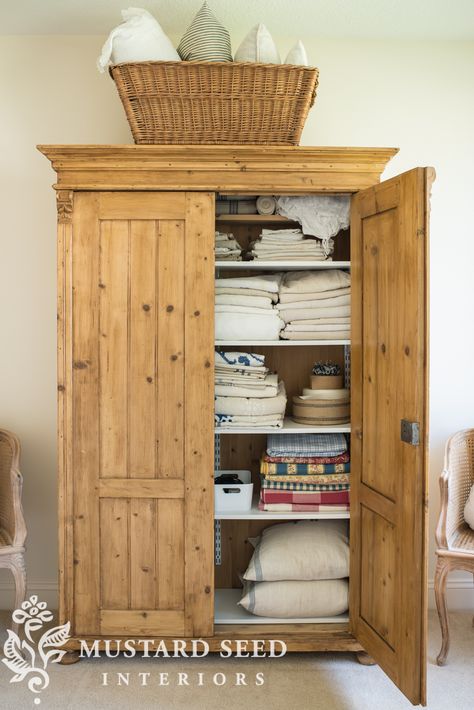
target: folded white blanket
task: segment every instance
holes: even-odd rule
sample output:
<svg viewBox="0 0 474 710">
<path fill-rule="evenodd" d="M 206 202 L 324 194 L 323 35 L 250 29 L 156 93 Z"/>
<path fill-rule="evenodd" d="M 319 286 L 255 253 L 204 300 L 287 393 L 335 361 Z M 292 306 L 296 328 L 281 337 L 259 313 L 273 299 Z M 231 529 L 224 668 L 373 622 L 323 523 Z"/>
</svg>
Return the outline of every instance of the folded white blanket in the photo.
<svg viewBox="0 0 474 710">
<path fill-rule="evenodd" d="M 276 310 L 274 310 L 271 316 L 254 314 L 219 312 L 215 313 L 215 336 L 216 340 L 223 340 L 232 341 L 236 343 L 252 339 L 259 340 L 278 340 L 280 330 L 284 327 L 284 322 L 279 318 Z"/>
<path fill-rule="evenodd" d="M 350 285 L 350 274 L 344 271 L 335 269 L 336 270 L 311 271 L 289 272 L 284 274 L 281 285 L 280 293 L 308 293 L 326 291 L 349 287 Z"/>
<path fill-rule="evenodd" d="M 260 427 L 269 428 L 282 428 L 284 417 L 282 416 L 273 415 L 267 418 L 265 417 L 221 417 L 216 417 L 216 429 L 231 430 L 235 428 L 249 427 L 256 430 Z"/>
<path fill-rule="evenodd" d="M 299 301 L 290 303 L 277 303 L 276 307 L 280 312 L 291 310 L 295 310 L 313 308 L 323 309 L 336 307 L 339 306 L 350 305 L 350 295 L 341 295 L 333 298 L 319 299 L 303 301 Z"/>
<path fill-rule="evenodd" d="M 254 386 L 250 383 L 246 385 L 241 384 L 237 385 L 228 383 L 224 384 L 215 384 L 215 396 L 232 397 L 252 397 L 257 398 L 276 397 L 278 390 L 278 376 L 276 375 L 269 375 L 264 381 L 266 386 Z"/>
<path fill-rule="evenodd" d="M 264 254 L 258 253 L 251 251 L 254 260 L 267 261 L 279 261 L 283 262 L 287 261 L 304 262 L 311 262 L 332 261 L 332 258 L 321 255 L 312 254 L 308 255 L 282 254 L 281 253 L 269 252 Z"/>
<path fill-rule="evenodd" d="M 265 425 L 274 422 L 282 421 L 283 416 L 274 414 L 266 415 L 227 415 L 222 414 L 214 416 L 216 420 L 228 423 L 233 423 L 248 424 L 252 423 Z"/>
<path fill-rule="evenodd" d="M 349 286 L 345 288 L 335 289 L 330 291 L 326 291 L 305 293 L 280 293 L 280 303 L 295 303 L 299 301 L 309 301 L 329 298 L 346 295 L 350 295 L 351 290 Z"/>
<path fill-rule="evenodd" d="M 273 229 L 263 228 L 261 231 L 261 238 L 269 238 L 277 236 L 284 236 L 289 239 L 303 239 L 303 231 L 299 228 L 291 228 Z"/>
<path fill-rule="evenodd" d="M 251 306 L 261 308 L 272 309 L 272 299 L 268 297 L 241 295 L 223 294 L 216 294 L 215 299 L 215 303 L 221 305 L 230 305 Z"/>
<path fill-rule="evenodd" d="M 215 313 L 226 313 L 233 314 L 237 313 L 252 314 L 260 315 L 271 318 L 277 313 L 276 309 L 272 308 L 263 308 L 251 306 L 238 305 L 220 304 L 215 304 Z"/>
<path fill-rule="evenodd" d="M 277 395 L 273 397 L 263 398 L 248 398 L 215 396 L 215 414 L 238 414 L 250 416 L 275 414 L 278 415 L 283 415 L 286 407 L 286 395 L 284 383 L 280 381 Z"/>
<path fill-rule="evenodd" d="M 267 291 L 256 289 L 245 288 L 245 289 L 240 288 L 226 287 L 218 287 L 214 289 L 216 295 L 228 294 L 237 295 L 244 295 L 270 297 L 273 302 L 278 302 L 278 293 L 271 293 Z"/>
<path fill-rule="evenodd" d="M 239 277 L 225 279 L 217 278 L 214 285 L 219 288 L 226 287 L 258 289 L 272 293 L 278 293 L 282 277 L 282 274 L 278 273 L 279 274 L 268 274 L 259 276 Z"/>
<path fill-rule="evenodd" d="M 350 324 L 331 323 L 319 324 L 310 325 L 306 324 L 301 325 L 298 321 L 293 321 L 295 322 L 288 323 L 285 328 L 285 332 L 294 331 L 322 332 L 327 331 L 342 331 L 344 330 L 348 332 L 350 331 Z"/>
<path fill-rule="evenodd" d="M 294 340 L 350 340 L 350 331 L 336 331 L 316 333 L 312 332 L 288 332 L 285 330 L 281 332 L 281 336 L 283 339 Z"/>
<path fill-rule="evenodd" d="M 255 251 L 267 251 L 271 250 L 280 251 L 284 251 L 293 250 L 298 252 L 313 251 L 324 253 L 324 252 L 317 240 L 307 239 L 295 243 L 287 244 L 274 240 L 268 243 L 257 240 L 249 244 Z"/>
<path fill-rule="evenodd" d="M 351 312 L 350 305 L 345 305 L 341 306 L 337 306 L 332 308 L 322 308 L 294 309 L 282 311 L 280 312 L 280 316 L 286 323 L 298 320 L 318 319 L 320 318 L 345 317 L 350 316 Z"/>
<path fill-rule="evenodd" d="M 319 325 L 334 324 L 344 325 L 350 326 L 351 320 L 350 316 L 346 316 L 336 317 L 333 317 L 326 318 L 304 319 L 290 322 L 292 326 L 294 324 L 300 326 Z"/>
</svg>

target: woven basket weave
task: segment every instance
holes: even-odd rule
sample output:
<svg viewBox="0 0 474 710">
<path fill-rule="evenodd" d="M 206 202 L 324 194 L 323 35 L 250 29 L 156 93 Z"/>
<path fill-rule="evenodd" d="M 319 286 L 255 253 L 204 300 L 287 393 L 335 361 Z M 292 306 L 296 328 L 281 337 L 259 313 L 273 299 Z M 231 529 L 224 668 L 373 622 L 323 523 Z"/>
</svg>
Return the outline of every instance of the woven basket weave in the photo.
<svg viewBox="0 0 474 710">
<path fill-rule="evenodd" d="M 318 69 L 300 66 L 223 62 L 141 62 L 117 64 L 109 69 L 116 84 L 135 142 L 141 144 L 272 144 L 297 145 L 309 110 L 314 103 L 318 79 Z"/>
</svg>

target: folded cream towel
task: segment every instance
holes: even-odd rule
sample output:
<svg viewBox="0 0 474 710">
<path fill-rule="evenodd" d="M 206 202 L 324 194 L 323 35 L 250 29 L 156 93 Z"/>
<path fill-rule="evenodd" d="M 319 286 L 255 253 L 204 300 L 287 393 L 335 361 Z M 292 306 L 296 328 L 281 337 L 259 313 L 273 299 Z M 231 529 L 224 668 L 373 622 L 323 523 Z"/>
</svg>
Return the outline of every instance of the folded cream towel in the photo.
<svg viewBox="0 0 474 710">
<path fill-rule="evenodd" d="M 335 269 L 335 270 L 312 271 L 290 272 L 284 274 L 281 285 L 280 293 L 306 293 L 326 291 L 349 287 L 351 279 L 349 273 L 344 271 Z"/>
<path fill-rule="evenodd" d="M 280 317 L 287 323 L 294 321 L 300 320 L 317 319 L 323 317 L 327 318 L 338 317 L 345 317 L 350 316 L 351 312 L 350 305 L 344 305 L 342 306 L 338 306 L 331 308 L 326 308 L 322 309 L 318 308 L 300 309 L 295 309 L 280 311 Z"/>
<path fill-rule="evenodd" d="M 268 309 L 272 309 L 272 300 L 269 296 L 267 297 L 244 295 L 220 294 L 215 295 L 215 303 L 221 305 L 246 306 L 250 306 Z"/>
<path fill-rule="evenodd" d="M 220 278 L 216 279 L 215 284 L 217 288 L 227 287 L 240 288 L 244 289 L 246 288 L 263 290 L 272 293 L 278 293 L 282 277 L 282 274 L 278 273 L 276 274 L 270 274 L 255 276 L 243 277 L 239 277 L 224 279 Z"/>
<path fill-rule="evenodd" d="M 249 340 L 265 341 L 278 340 L 280 330 L 284 327 L 284 323 L 278 316 L 277 311 L 273 311 L 273 316 L 256 314 L 220 312 L 215 312 L 215 340 L 230 341 L 237 343 Z"/>
<path fill-rule="evenodd" d="M 284 293 L 280 294 L 280 303 L 295 303 L 299 301 L 311 301 L 336 297 L 339 296 L 350 295 L 351 291 L 350 286 L 345 288 L 335 289 L 330 291 L 326 291 L 303 293 Z"/>
<path fill-rule="evenodd" d="M 324 309 L 339 306 L 350 305 L 350 295 L 344 295 L 331 298 L 310 300 L 306 301 L 299 301 L 291 303 L 277 303 L 276 308 L 281 312 L 287 311 L 292 309 L 295 310 L 313 308 Z"/>
</svg>

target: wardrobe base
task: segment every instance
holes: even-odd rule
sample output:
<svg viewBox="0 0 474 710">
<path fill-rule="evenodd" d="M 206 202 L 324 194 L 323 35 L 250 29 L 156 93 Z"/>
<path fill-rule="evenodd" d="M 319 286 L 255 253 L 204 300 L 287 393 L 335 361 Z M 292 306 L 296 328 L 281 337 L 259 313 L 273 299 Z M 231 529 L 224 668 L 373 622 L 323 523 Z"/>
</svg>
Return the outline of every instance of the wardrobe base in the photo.
<svg viewBox="0 0 474 710">
<path fill-rule="evenodd" d="M 257 641 L 263 642 L 266 652 L 270 649 L 270 640 L 282 640 L 286 645 L 288 652 L 364 652 L 363 648 L 359 643 L 350 633 L 347 624 L 292 624 L 238 625 L 216 625 L 213 636 L 201 638 L 208 643 L 210 652 L 220 652 L 222 648 L 221 643 L 226 640 L 226 648 L 231 648 L 233 652 L 244 650 L 241 643 L 244 639 L 250 642 Z M 90 649 L 94 641 L 99 642 L 93 647 L 102 650 L 115 650 L 118 644 L 122 646 L 127 637 L 120 637 L 86 636 L 69 639 L 64 648 L 77 651 L 81 649 L 81 641 L 85 641 Z M 148 639 L 149 652 L 155 649 L 163 642 L 170 653 L 174 650 L 174 638 L 169 638 Z M 192 652 L 191 640 L 186 641 L 185 651 Z M 261 642 L 258 648 L 263 649 Z"/>
</svg>

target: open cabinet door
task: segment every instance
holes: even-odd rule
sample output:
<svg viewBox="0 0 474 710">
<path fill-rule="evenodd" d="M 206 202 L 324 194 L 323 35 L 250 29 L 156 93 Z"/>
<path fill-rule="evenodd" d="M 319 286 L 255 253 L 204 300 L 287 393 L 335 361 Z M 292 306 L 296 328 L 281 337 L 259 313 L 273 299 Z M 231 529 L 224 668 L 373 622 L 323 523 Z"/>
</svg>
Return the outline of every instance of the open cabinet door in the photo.
<svg viewBox="0 0 474 710">
<path fill-rule="evenodd" d="M 428 202 L 433 169 L 413 170 L 354 195 L 351 218 L 352 308 L 352 372 L 351 527 L 350 614 L 353 635 L 413 704 L 425 704 L 426 690 L 427 542 L 426 538 L 428 395 L 427 305 L 428 295 Z"/>
</svg>

